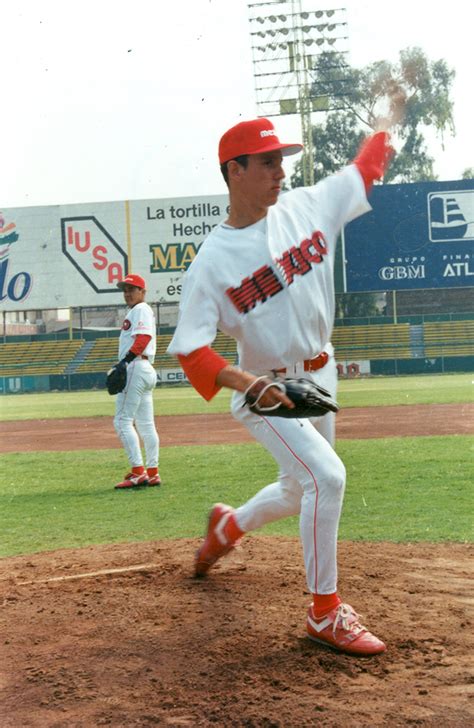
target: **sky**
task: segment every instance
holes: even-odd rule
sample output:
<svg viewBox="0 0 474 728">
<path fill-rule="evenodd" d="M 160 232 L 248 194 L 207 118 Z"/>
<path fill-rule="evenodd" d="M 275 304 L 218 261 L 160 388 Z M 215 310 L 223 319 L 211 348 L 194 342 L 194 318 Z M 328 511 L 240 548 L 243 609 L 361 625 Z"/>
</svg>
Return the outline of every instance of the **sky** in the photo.
<svg viewBox="0 0 474 728">
<path fill-rule="evenodd" d="M 248 6 L 245 0 L 96 0 L 19 0 L 2 4 L 0 54 L 1 134 L 0 210 L 13 207 L 222 194 L 226 191 L 217 163 L 217 144 L 222 132 L 239 121 L 260 115 L 256 100 Z M 456 137 L 447 134 L 443 141 L 428 132 L 429 150 L 435 161 L 435 171 L 440 180 L 458 179 L 466 167 L 474 167 L 472 52 L 474 4 L 465 0 L 451 0 L 447 6 L 419 1 L 349 0 L 345 2 L 301 0 L 304 11 L 346 7 L 347 59 L 352 66 L 363 66 L 377 60 L 397 61 L 400 50 L 418 45 L 432 61 L 442 58 L 457 72 L 452 92 Z M 299 116 L 273 117 L 280 138 L 287 143 L 302 141 Z M 287 176 L 294 160 L 288 160 Z"/>
</svg>

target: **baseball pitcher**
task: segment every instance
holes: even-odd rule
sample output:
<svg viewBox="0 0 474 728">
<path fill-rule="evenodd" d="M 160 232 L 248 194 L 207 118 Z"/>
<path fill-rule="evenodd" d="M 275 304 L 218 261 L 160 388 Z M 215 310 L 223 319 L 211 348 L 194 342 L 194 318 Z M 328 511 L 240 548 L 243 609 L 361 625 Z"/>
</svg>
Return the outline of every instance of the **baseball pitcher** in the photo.
<svg viewBox="0 0 474 728">
<path fill-rule="evenodd" d="M 212 229 L 185 276 L 178 325 L 168 351 L 177 356 L 192 385 L 209 401 L 223 386 L 233 389 L 232 414 L 273 456 L 279 468 L 278 478 L 237 509 L 217 503 L 210 512 L 206 538 L 196 554 L 195 573 L 201 577 L 240 541 L 245 533 L 277 519 L 299 515 L 307 584 L 312 596 L 305 624 L 309 638 L 350 654 L 373 655 L 385 651 L 386 645 L 361 624 L 355 610 L 340 597 L 337 590 L 337 536 L 346 478 L 345 467 L 331 445 L 332 435 L 324 436 L 312 425 L 312 417 L 334 418 L 338 406 L 335 401 L 336 371 L 330 339 L 333 325 L 335 305 L 333 274 L 337 236 L 344 225 L 371 209 L 366 197 L 374 180 L 381 178 L 392 154 L 388 133 L 381 131 L 366 140 L 354 161 L 340 172 L 311 187 L 294 189 L 280 196 L 283 178 L 283 157 L 301 151 L 301 144 L 281 144 L 271 121 L 261 118 L 239 123 L 222 136 L 219 146 L 220 169 L 229 188 L 230 210 L 227 220 Z M 236 338 L 240 367 L 231 366 L 210 348 L 218 329 Z"/>
</svg>

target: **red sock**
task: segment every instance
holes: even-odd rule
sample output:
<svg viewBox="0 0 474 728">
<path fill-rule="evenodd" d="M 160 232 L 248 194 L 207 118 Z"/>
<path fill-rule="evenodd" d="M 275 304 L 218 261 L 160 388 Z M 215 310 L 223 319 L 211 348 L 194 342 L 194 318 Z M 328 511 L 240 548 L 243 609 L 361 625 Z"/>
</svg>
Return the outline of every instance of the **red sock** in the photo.
<svg viewBox="0 0 474 728">
<path fill-rule="evenodd" d="M 140 475 L 144 473 L 144 466 L 134 466 L 136 467 L 132 467 L 132 470 L 133 474 L 138 475 Z"/>
<path fill-rule="evenodd" d="M 313 594 L 313 613 L 316 619 L 321 618 L 334 609 L 341 603 L 341 599 L 339 597 L 336 592 L 332 594 L 317 595 L 319 594 Z"/>
<path fill-rule="evenodd" d="M 226 537 L 232 542 L 236 541 L 243 536 L 245 532 L 240 529 L 237 523 L 234 515 L 231 515 L 227 521 L 224 530 Z"/>
<path fill-rule="evenodd" d="M 156 476 L 158 473 L 158 468 L 156 467 L 151 467 L 147 468 L 147 474 L 150 476 Z"/>
</svg>

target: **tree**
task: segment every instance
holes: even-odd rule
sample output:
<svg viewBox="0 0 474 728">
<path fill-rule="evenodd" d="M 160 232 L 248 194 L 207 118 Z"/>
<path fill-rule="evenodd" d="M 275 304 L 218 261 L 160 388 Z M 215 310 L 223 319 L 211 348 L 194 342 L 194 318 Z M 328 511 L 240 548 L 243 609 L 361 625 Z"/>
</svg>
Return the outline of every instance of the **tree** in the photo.
<svg viewBox="0 0 474 728">
<path fill-rule="evenodd" d="M 397 153 L 384 178 L 384 182 L 413 182 L 434 180 L 433 159 L 428 152 L 423 134 L 425 128 L 434 128 L 443 142 L 443 136 L 447 131 L 454 135 L 453 108 L 450 94 L 455 72 L 449 68 L 444 60 L 430 61 L 420 48 L 410 48 L 400 52 L 398 64 L 380 61 L 360 69 L 352 68 L 346 63 L 343 54 L 331 52 L 320 54 L 312 70 L 313 81 L 311 95 L 316 107 L 328 109 L 323 122 L 312 127 L 315 164 L 315 180 L 320 179 L 338 170 L 354 157 L 362 141 L 370 131 L 376 129 L 378 117 L 386 116 L 390 109 L 390 98 L 401 93 L 406 98 L 406 112 L 404 118 L 392 129 L 397 141 Z M 337 317 L 362 317 L 376 315 L 376 293 L 342 294 L 337 296 Z M 303 185 L 302 161 L 298 161 L 290 184 L 294 187 Z"/>
<path fill-rule="evenodd" d="M 474 179 L 474 167 L 470 167 L 465 169 L 462 174 L 462 179 Z"/>
<path fill-rule="evenodd" d="M 377 308 L 377 294 L 373 293 L 341 293 L 336 296 L 336 311 L 335 316 L 337 319 L 346 318 L 362 318 L 376 316 L 379 312 Z"/>
<path fill-rule="evenodd" d="M 420 48 L 409 48 L 400 52 L 399 61 L 396 65 L 385 61 L 375 62 L 361 69 L 350 68 L 340 53 L 324 53 L 318 56 L 312 71 L 313 78 L 312 97 L 329 110 L 323 122 L 312 127 L 312 131 L 315 154 L 315 180 L 319 179 L 339 169 L 356 154 L 361 141 L 371 129 L 375 129 L 378 118 L 387 114 L 391 98 L 395 92 L 404 94 L 406 101 L 406 114 L 393 130 L 399 141 L 399 150 L 385 177 L 384 182 L 413 182 L 434 180 L 433 159 L 428 153 L 423 134 L 425 127 L 434 128 L 443 142 L 443 136 L 447 131 L 454 135 L 453 108 L 450 93 L 455 72 L 449 68 L 444 60 L 430 61 Z M 302 164 L 299 160 L 291 179 L 292 186 L 302 186 Z"/>
</svg>

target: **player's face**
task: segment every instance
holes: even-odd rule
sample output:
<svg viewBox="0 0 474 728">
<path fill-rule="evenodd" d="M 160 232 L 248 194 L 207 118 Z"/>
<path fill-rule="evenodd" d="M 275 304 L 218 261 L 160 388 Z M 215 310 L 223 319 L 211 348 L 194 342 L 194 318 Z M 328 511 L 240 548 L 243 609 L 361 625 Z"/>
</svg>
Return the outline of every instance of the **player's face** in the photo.
<svg viewBox="0 0 474 728">
<path fill-rule="evenodd" d="M 246 196 L 261 206 L 267 207 L 276 203 L 281 189 L 281 184 L 285 176 L 285 173 L 282 166 L 282 155 L 280 151 L 274 151 L 249 156 L 247 168 L 243 174 L 243 183 Z"/>
<path fill-rule="evenodd" d="M 143 301 L 145 296 L 145 290 L 139 288 L 128 284 L 125 284 L 123 292 L 124 296 L 125 303 L 131 308 L 137 304 Z"/>
</svg>

